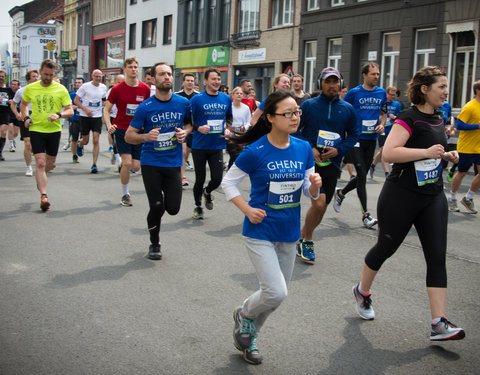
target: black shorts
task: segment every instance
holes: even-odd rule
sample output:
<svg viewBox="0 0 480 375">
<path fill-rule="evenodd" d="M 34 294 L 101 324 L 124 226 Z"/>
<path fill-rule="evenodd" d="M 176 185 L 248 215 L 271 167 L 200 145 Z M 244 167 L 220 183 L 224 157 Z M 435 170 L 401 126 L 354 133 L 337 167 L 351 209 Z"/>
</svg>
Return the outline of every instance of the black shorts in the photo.
<svg viewBox="0 0 480 375">
<path fill-rule="evenodd" d="M 185 138 L 186 146 L 191 149 L 192 148 L 193 138 L 193 133 L 191 133 Z"/>
<path fill-rule="evenodd" d="M 327 206 L 330 202 L 334 194 L 339 174 L 339 170 L 332 164 L 329 165 L 320 167 L 321 166 L 315 165 L 315 172 L 320 174 L 322 181 L 322 185 L 320 189 L 320 193 L 326 195 L 326 200 Z"/>
<path fill-rule="evenodd" d="M 84 135 L 88 135 L 90 131 L 95 132 L 101 134 L 102 128 L 102 118 L 100 117 L 88 117 L 80 116 L 80 128 L 82 136 Z"/>
<path fill-rule="evenodd" d="M 28 138 L 30 137 L 30 133 L 29 129 L 25 127 L 24 122 L 25 121 L 18 121 L 20 129 L 21 140 L 24 140 L 24 138 Z"/>
<path fill-rule="evenodd" d="M 69 120 L 69 132 L 71 137 L 71 141 L 76 142 L 78 141 L 80 132 L 80 124 L 79 120 Z"/>
<path fill-rule="evenodd" d="M 344 154 L 343 163 L 348 164 L 353 164 L 353 159 L 351 155 L 351 149 L 345 156 Z"/>
<path fill-rule="evenodd" d="M 56 156 L 58 152 L 61 136 L 61 132 L 47 133 L 42 133 L 34 131 L 30 131 L 30 138 L 32 147 L 32 151 L 34 154 L 45 153 L 50 156 Z"/>
<path fill-rule="evenodd" d="M 7 125 L 11 122 L 10 119 L 10 112 L 8 111 L 4 112 L 0 112 L 0 125 Z"/>
<path fill-rule="evenodd" d="M 126 130 L 120 129 L 117 128 L 113 134 L 118 152 L 120 155 L 125 154 L 132 154 L 132 159 L 136 160 L 140 160 L 142 145 L 143 144 L 135 145 L 130 144 L 125 141 L 125 136 Z"/>
<path fill-rule="evenodd" d="M 379 134 L 377 139 L 378 143 L 378 146 L 379 148 L 383 147 L 387 138 L 388 134 Z"/>
</svg>

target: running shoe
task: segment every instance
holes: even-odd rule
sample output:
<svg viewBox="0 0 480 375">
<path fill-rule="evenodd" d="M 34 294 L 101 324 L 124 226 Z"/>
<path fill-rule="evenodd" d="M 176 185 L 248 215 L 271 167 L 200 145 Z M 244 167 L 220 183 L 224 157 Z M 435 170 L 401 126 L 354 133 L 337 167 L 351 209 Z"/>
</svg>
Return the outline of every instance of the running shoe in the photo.
<svg viewBox="0 0 480 375">
<path fill-rule="evenodd" d="M 151 244 L 149 247 L 149 249 L 148 258 L 152 260 L 160 260 L 162 259 L 161 246 L 160 244 Z"/>
<path fill-rule="evenodd" d="M 189 184 L 186 178 L 187 177 L 182 177 L 182 186 L 184 187 L 189 186 Z"/>
<path fill-rule="evenodd" d="M 455 199 L 449 198 L 448 201 L 448 207 L 450 212 L 458 212 L 460 211 L 457 205 L 457 200 Z"/>
<path fill-rule="evenodd" d="M 366 320 L 372 320 L 375 318 L 375 314 L 373 308 L 372 309 L 371 292 L 366 295 L 361 294 L 359 290 L 359 283 L 353 287 L 353 293 L 356 300 L 356 310 L 358 315 L 362 318 Z"/>
<path fill-rule="evenodd" d="M 305 240 L 301 242 L 300 247 L 301 251 L 300 255 L 303 261 L 308 264 L 314 264 L 316 259 L 314 249 L 314 245 L 313 241 L 305 241 Z"/>
<path fill-rule="evenodd" d="M 435 324 L 431 323 L 431 329 L 430 340 L 433 341 L 458 340 L 465 338 L 465 333 L 463 329 L 458 327 L 449 321 L 445 317 L 441 317 L 440 321 Z"/>
<path fill-rule="evenodd" d="M 78 157 L 82 157 L 83 156 L 83 152 L 84 150 L 83 146 L 77 145 L 76 153 Z"/>
<path fill-rule="evenodd" d="M 263 358 L 260 354 L 258 349 L 256 343 L 258 336 L 259 335 L 255 334 L 254 335 L 251 340 L 250 345 L 248 348 L 243 351 L 243 357 L 246 362 L 255 365 L 261 364 L 263 359 Z"/>
<path fill-rule="evenodd" d="M 27 167 L 26 171 L 25 176 L 32 177 L 33 175 L 33 169 L 31 167 Z"/>
<path fill-rule="evenodd" d="M 112 153 L 110 161 L 111 163 L 111 165 L 115 165 L 116 159 L 115 154 Z"/>
<path fill-rule="evenodd" d="M 235 308 L 233 314 L 234 324 L 233 335 L 234 345 L 238 350 L 242 351 L 248 349 L 251 345 L 251 341 L 256 329 L 255 328 L 254 321 L 243 316 L 242 306 L 238 306 L 240 307 Z"/>
<path fill-rule="evenodd" d="M 301 245 L 303 241 L 303 239 L 301 238 L 297 241 L 296 246 L 296 252 L 297 250 L 296 255 L 299 257 L 301 257 L 302 251 Z"/>
<path fill-rule="evenodd" d="M 336 189 L 335 191 L 333 207 L 336 212 L 339 213 L 341 212 L 342 203 L 345 198 L 345 196 L 341 197 L 338 192 L 342 189 Z"/>
<path fill-rule="evenodd" d="M 0 161 L 5 161 L 5 159 L 1 153 L 0 154 Z"/>
<path fill-rule="evenodd" d="M 187 168 L 185 169 L 192 170 L 193 170 L 193 168 L 189 162 L 190 161 L 187 161 L 185 167 Z"/>
<path fill-rule="evenodd" d="M 73 155 L 72 158 L 72 163 L 79 163 L 78 158 L 78 156 L 77 155 Z"/>
<path fill-rule="evenodd" d="M 203 194 L 205 201 L 205 207 L 209 210 L 213 210 L 213 201 L 214 199 L 212 195 L 207 193 L 206 190 L 207 189 L 204 189 Z"/>
<path fill-rule="evenodd" d="M 121 205 L 124 206 L 131 206 L 133 205 L 131 199 L 130 195 L 128 194 L 126 194 L 122 196 L 121 201 Z"/>
<path fill-rule="evenodd" d="M 453 179 L 454 174 L 454 170 L 453 172 L 452 168 L 450 168 L 448 169 L 447 180 L 450 184 L 451 183 Z"/>
<path fill-rule="evenodd" d="M 463 197 L 460 202 L 464 205 L 467 210 L 468 213 L 473 214 L 477 214 L 478 211 L 475 209 L 475 205 L 474 204 L 473 199 L 468 199 L 465 197 Z"/>
<path fill-rule="evenodd" d="M 16 148 L 14 144 L 11 144 L 10 146 L 10 150 L 8 151 L 12 152 L 15 152 L 16 150 Z"/>
<path fill-rule="evenodd" d="M 98 169 L 96 165 L 94 163 L 91 168 L 91 173 L 94 174 L 98 173 Z"/>
<path fill-rule="evenodd" d="M 374 177 L 375 166 L 372 164 L 369 169 L 369 172 L 368 172 L 371 179 L 375 178 Z"/>
<path fill-rule="evenodd" d="M 372 218 L 370 214 L 368 212 L 363 214 L 362 219 L 363 224 L 365 227 L 365 228 L 369 229 L 371 228 L 378 223 L 377 219 Z"/>
<path fill-rule="evenodd" d="M 63 146 L 63 150 L 66 151 L 70 148 L 70 144 L 68 143 L 67 143 Z"/>
<path fill-rule="evenodd" d="M 108 149 L 108 152 L 113 152 L 113 147 L 110 145 Z"/>
<path fill-rule="evenodd" d="M 119 163 L 118 168 L 118 173 L 121 173 L 122 165 L 122 163 Z"/>
<path fill-rule="evenodd" d="M 193 218 L 197 220 L 203 219 L 203 208 L 198 206 L 194 208 L 193 214 Z"/>
<path fill-rule="evenodd" d="M 50 203 L 46 194 L 41 194 L 41 202 L 40 207 L 43 212 L 48 211 L 50 207 Z"/>
</svg>

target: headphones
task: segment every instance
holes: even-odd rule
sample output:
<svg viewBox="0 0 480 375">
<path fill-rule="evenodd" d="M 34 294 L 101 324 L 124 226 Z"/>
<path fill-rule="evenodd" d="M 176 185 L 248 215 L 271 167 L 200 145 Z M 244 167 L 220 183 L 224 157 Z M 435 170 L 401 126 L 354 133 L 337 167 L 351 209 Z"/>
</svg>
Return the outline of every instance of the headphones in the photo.
<svg viewBox="0 0 480 375">
<path fill-rule="evenodd" d="M 321 80 L 322 82 L 321 76 L 321 72 L 318 76 L 317 81 L 317 89 L 321 91 Z M 344 83 L 344 79 L 342 74 L 339 72 L 341 78 L 340 79 L 340 90 L 341 90 L 345 87 Z"/>
</svg>

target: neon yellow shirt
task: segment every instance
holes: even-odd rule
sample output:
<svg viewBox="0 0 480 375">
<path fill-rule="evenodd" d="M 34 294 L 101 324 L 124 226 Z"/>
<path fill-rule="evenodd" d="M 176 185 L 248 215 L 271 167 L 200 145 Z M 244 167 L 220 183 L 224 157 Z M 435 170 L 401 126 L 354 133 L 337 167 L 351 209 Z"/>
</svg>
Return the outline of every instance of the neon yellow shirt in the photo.
<svg viewBox="0 0 480 375">
<path fill-rule="evenodd" d="M 480 128 L 475 130 L 461 130 L 458 140 L 457 148 L 458 152 L 462 153 L 473 154 L 480 154 Z M 467 124 L 478 124 L 480 121 L 480 102 L 474 99 L 465 104 L 460 113 L 458 119 L 462 121 Z"/>
<path fill-rule="evenodd" d="M 62 127 L 60 119 L 58 119 L 52 122 L 48 121 L 48 116 L 62 111 L 63 107 L 71 104 L 71 100 L 68 92 L 64 86 L 54 81 L 47 87 L 40 86 L 41 81 L 37 81 L 26 86 L 23 96 L 23 100 L 26 102 L 31 102 L 32 112 L 31 117 L 33 122 L 28 130 L 44 133 L 52 133 L 61 131 Z"/>
</svg>

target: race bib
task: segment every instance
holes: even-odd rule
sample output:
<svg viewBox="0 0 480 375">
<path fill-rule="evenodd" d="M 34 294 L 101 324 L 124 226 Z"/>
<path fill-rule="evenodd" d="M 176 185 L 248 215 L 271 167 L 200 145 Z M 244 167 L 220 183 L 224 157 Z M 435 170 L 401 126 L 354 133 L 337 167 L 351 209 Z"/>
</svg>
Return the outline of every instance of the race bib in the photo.
<svg viewBox="0 0 480 375">
<path fill-rule="evenodd" d="M 427 184 L 437 182 L 440 176 L 442 168 L 441 167 L 441 159 L 428 159 L 414 162 L 417 180 L 417 186 L 423 186 Z"/>
<path fill-rule="evenodd" d="M 223 127 L 224 121 L 222 120 L 208 120 L 207 123 L 209 125 L 210 129 L 209 133 L 212 134 L 222 134 L 223 132 Z"/>
<path fill-rule="evenodd" d="M 165 133 L 159 133 L 158 136 L 157 141 L 154 142 L 154 150 L 159 151 L 163 151 L 172 149 L 176 147 L 177 145 L 177 141 L 176 137 L 175 132 L 169 132 Z"/>
<path fill-rule="evenodd" d="M 267 205 L 274 209 L 283 209 L 288 208 L 295 207 L 300 205 L 301 192 L 301 188 L 303 184 L 303 180 L 299 180 L 297 181 L 283 181 L 281 182 L 271 181 L 268 196 Z"/>
<path fill-rule="evenodd" d="M 129 116 L 134 116 L 136 110 L 138 106 L 138 104 L 127 104 L 126 109 L 126 115 Z"/>
<path fill-rule="evenodd" d="M 232 129 L 236 131 L 240 131 L 242 126 L 243 126 L 242 123 L 232 123 L 231 128 L 232 126 Z"/>
<path fill-rule="evenodd" d="M 101 104 L 100 100 L 91 100 L 90 102 L 89 100 L 88 106 L 92 108 L 96 108 L 100 107 L 100 102 Z"/>
<path fill-rule="evenodd" d="M 325 147 L 329 147 L 336 148 L 340 142 L 341 138 L 339 134 L 334 132 L 331 132 L 323 130 L 319 130 L 318 134 L 317 143 L 317 147 L 321 149 Z M 331 164 L 331 160 L 327 159 L 320 162 L 314 162 L 319 166 L 326 166 Z"/>
<path fill-rule="evenodd" d="M 370 134 L 375 133 L 375 128 L 377 125 L 378 121 L 376 120 L 362 120 L 362 134 Z"/>
</svg>

